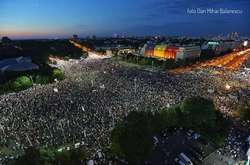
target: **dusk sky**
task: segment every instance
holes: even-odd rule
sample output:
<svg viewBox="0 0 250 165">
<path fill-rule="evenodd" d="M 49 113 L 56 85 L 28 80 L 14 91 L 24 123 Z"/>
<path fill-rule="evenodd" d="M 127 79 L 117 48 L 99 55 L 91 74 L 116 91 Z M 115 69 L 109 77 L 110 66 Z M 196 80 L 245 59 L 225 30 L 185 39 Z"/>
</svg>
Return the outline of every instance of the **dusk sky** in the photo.
<svg viewBox="0 0 250 165">
<path fill-rule="evenodd" d="M 239 32 L 242 36 L 250 36 L 250 0 L 0 0 L 0 37 L 6 35 L 12 38 L 51 38 L 58 37 L 60 38 L 72 36 L 72 34 L 77 34 L 82 37 L 94 34 L 98 36 L 110 36 L 116 33 L 122 35 L 154 35 L 158 34 L 163 35 L 175 35 L 198 36 L 202 36 L 224 34 L 235 31 Z M 242 14 L 191 14 L 187 13 L 187 8 L 192 9 L 200 8 L 205 9 L 210 8 L 217 9 L 221 8 L 226 9 L 241 10 Z"/>
</svg>

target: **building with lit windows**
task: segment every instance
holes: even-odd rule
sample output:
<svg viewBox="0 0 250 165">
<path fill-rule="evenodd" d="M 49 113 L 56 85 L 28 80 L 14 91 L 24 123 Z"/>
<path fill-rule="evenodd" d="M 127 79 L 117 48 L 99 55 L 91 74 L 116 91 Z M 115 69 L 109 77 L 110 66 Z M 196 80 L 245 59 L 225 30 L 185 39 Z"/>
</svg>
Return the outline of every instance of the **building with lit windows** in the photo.
<svg viewBox="0 0 250 165">
<path fill-rule="evenodd" d="M 183 60 L 188 59 L 194 59 L 200 57 L 201 51 L 201 50 L 200 46 L 182 46 L 184 47 L 179 47 L 177 53 L 176 57 L 177 61 L 179 59 Z"/>
<path fill-rule="evenodd" d="M 162 59 L 168 59 L 183 60 L 187 59 L 200 57 L 201 51 L 201 50 L 200 46 L 170 46 L 166 44 L 156 45 L 155 45 L 151 43 L 148 43 L 144 45 L 140 52 L 141 55 L 146 57 L 150 57 Z"/>
<path fill-rule="evenodd" d="M 151 43 L 146 43 L 148 44 L 145 44 L 142 48 L 140 52 L 141 55 L 147 57 L 152 57 L 154 54 L 154 49 L 155 45 Z"/>
<path fill-rule="evenodd" d="M 224 53 L 230 51 L 231 51 L 237 48 L 240 48 L 242 46 L 242 42 L 238 41 L 207 41 L 209 42 L 205 42 L 202 46 L 202 50 L 211 50 L 215 52 L 213 53 L 217 55 L 220 54 Z"/>
</svg>

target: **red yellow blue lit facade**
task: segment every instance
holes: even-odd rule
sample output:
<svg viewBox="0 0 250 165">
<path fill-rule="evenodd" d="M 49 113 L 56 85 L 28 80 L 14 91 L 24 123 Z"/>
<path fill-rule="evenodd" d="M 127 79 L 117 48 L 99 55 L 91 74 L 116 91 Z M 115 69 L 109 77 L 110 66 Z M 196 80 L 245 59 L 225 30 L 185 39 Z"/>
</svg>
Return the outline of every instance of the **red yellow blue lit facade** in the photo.
<svg viewBox="0 0 250 165">
<path fill-rule="evenodd" d="M 175 59 L 177 54 L 178 48 L 176 47 L 164 45 L 155 45 L 157 46 L 152 45 L 149 45 L 145 46 L 145 49 L 143 53 L 142 54 L 147 57 L 153 57 L 167 59 Z"/>
<path fill-rule="evenodd" d="M 146 57 L 150 57 L 162 59 L 173 59 L 177 60 L 178 59 L 195 58 L 200 56 L 201 50 L 199 46 L 183 46 L 179 47 L 175 46 L 171 46 L 164 44 L 160 45 L 148 44 L 147 42 L 141 50 L 141 55 Z"/>
</svg>

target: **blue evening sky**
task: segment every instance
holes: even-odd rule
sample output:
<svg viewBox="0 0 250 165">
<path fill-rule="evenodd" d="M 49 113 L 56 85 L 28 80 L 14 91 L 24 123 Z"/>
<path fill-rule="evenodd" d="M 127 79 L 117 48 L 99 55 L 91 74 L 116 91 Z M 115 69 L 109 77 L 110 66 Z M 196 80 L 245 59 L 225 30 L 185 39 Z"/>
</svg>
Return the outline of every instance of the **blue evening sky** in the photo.
<svg viewBox="0 0 250 165">
<path fill-rule="evenodd" d="M 14 38 L 43 38 L 66 37 L 72 36 L 72 34 L 77 34 L 80 36 L 94 35 L 101 36 L 110 36 L 116 33 L 123 35 L 175 35 L 198 36 L 225 34 L 234 31 L 236 31 L 243 35 L 250 36 L 250 13 L 249 9 L 250 5 L 250 0 L 0 0 L 0 36 L 7 35 Z M 200 8 L 205 9 L 209 8 L 218 9 L 220 8 L 227 9 L 241 10 L 243 14 L 187 14 L 187 8 L 192 9 Z"/>
</svg>

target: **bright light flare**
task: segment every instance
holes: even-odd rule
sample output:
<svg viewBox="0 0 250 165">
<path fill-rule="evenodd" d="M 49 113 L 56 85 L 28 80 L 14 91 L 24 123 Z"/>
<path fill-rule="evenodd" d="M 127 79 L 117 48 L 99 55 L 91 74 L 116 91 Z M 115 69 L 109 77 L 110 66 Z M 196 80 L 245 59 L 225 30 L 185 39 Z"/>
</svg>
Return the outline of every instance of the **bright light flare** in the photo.
<svg viewBox="0 0 250 165">
<path fill-rule="evenodd" d="M 231 88 L 232 87 L 228 84 L 226 84 L 225 87 L 226 90 L 230 90 Z"/>
</svg>

